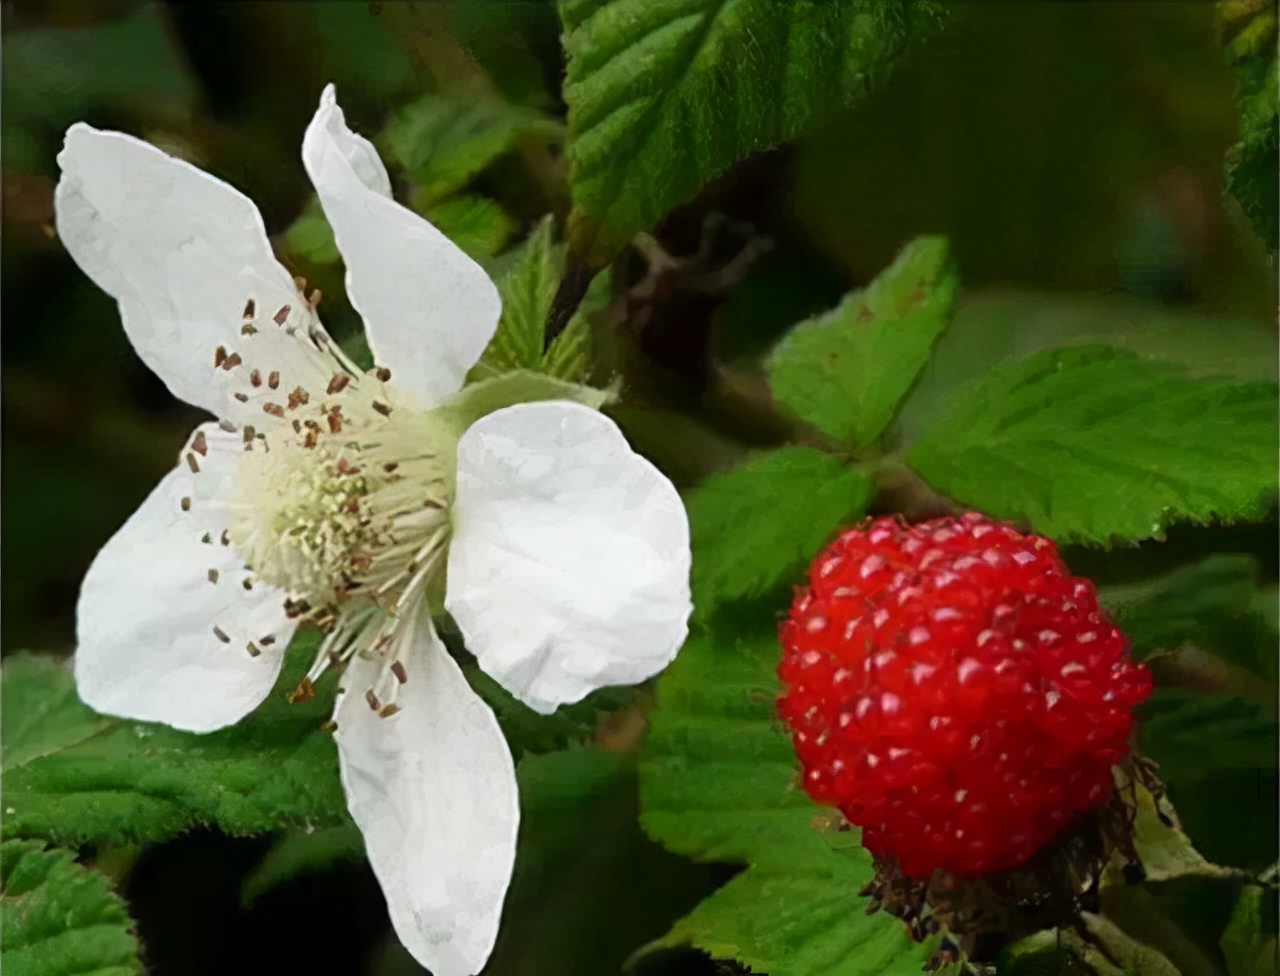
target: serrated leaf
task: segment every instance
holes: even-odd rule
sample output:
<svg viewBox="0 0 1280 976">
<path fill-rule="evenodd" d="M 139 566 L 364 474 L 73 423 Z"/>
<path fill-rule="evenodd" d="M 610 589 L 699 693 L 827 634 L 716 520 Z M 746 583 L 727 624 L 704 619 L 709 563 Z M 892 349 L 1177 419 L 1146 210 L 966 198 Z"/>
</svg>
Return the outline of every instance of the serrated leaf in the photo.
<svg viewBox="0 0 1280 976">
<path fill-rule="evenodd" d="M 787 580 L 799 582 L 805 566 L 841 525 L 858 521 L 863 515 L 873 487 L 867 476 L 836 457 L 810 448 L 793 446 L 765 453 L 730 471 L 712 476 L 687 495 L 693 554 L 692 583 L 696 610 L 704 616 L 722 602 L 759 595 Z"/>
<path fill-rule="evenodd" d="M 123 900 L 111 891 L 107 878 L 75 863 L 75 855 L 70 851 L 46 848 L 42 842 L 10 840 L 0 845 L 0 954 L 6 976 L 129 976 L 144 972 L 132 923 Z"/>
<path fill-rule="evenodd" d="M 1159 536 L 1171 522 L 1225 522 L 1261 518 L 1274 502 L 1277 482 L 1274 453 L 1277 436 L 1277 384 L 1270 382 L 1241 383 L 1190 377 L 1179 368 L 1106 346 L 1054 349 L 997 368 L 953 398 L 950 413 L 909 451 L 908 462 L 934 487 L 958 501 L 999 518 L 1025 519 L 1035 530 L 1063 541 L 1106 543 Z"/>
<path fill-rule="evenodd" d="M 1277 59 L 1277 14 L 1273 4 L 1219 2 L 1218 9 L 1224 29 L 1232 36 L 1225 53 L 1237 77 L 1237 104 L 1240 114 L 1239 141 L 1228 150 L 1226 161 L 1227 189 L 1239 202 L 1254 229 L 1272 252 L 1278 246 L 1277 211 L 1278 196 L 1275 175 L 1278 142 L 1277 129 L 1277 94 L 1280 81 L 1280 64 Z"/>
<path fill-rule="evenodd" d="M 359 862 L 365 859 L 365 847 L 362 834 L 354 824 L 350 823 L 311 831 L 301 830 L 291 831 L 280 838 L 248 875 L 241 886 L 241 903 L 248 906 L 268 892 L 296 878 L 321 873 L 339 864 Z"/>
<path fill-rule="evenodd" d="M 516 222 L 498 203 L 485 197 L 462 195 L 443 200 L 425 207 L 423 214 L 433 225 L 469 256 L 477 260 L 492 256 L 502 249 L 516 229 Z"/>
<path fill-rule="evenodd" d="M 872 444 L 886 428 L 898 406 L 927 361 L 933 343 L 949 321 L 959 283 L 944 238 L 921 238 L 908 245 L 888 268 L 864 290 L 849 294 L 838 307 L 794 327 L 770 357 L 769 380 L 775 399 L 800 418 L 857 449 Z"/>
<path fill-rule="evenodd" d="M 1099 596 L 1130 642 L 1133 655 L 1141 660 L 1158 651 L 1171 651 L 1189 643 L 1272 681 L 1276 680 L 1276 656 L 1277 634 L 1274 621 L 1262 611 L 1274 601 L 1272 595 L 1259 584 L 1260 569 L 1256 560 L 1246 555 L 1215 555 L 1155 579 L 1100 588 Z"/>
<path fill-rule="evenodd" d="M 1226 959 L 1230 976 L 1274 976 L 1280 972 L 1280 950 L 1277 945 L 1275 899 L 1275 892 L 1252 886 L 1243 889 L 1221 940 L 1221 946 Z M 1263 906 L 1268 899 L 1271 903 L 1269 911 Z"/>
<path fill-rule="evenodd" d="M 503 303 L 502 315 L 493 339 L 473 372 L 473 379 L 521 369 L 535 371 L 573 382 L 583 382 L 590 373 L 590 331 L 588 318 L 607 303 L 609 281 L 607 273 L 596 276 L 579 308 L 561 333 L 544 352 L 544 339 L 547 317 L 560 282 L 564 261 L 564 245 L 553 242 L 554 220 L 547 215 L 524 243 L 507 271 L 498 281 Z"/>
<path fill-rule="evenodd" d="M 346 820 L 345 800 L 337 776 L 336 752 L 330 734 L 319 730 L 332 705 L 323 699 L 291 706 L 283 698 L 307 666 L 306 653 L 294 650 L 275 691 L 259 709 L 234 727 L 204 736 L 179 732 L 163 726 L 99 716 L 78 700 L 71 671 L 48 658 L 22 654 L 5 658 L 2 684 L 4 837 L 43 837 L 63 844 L 159 840 L 195 824 L 214 825 L 231 834 L 256 834 L 289 825 L 338 823 Z"/>
<path fill-rule="evenodd" d="M 388 157 L 405 168 L 428 201 L 437 201 L 460 189 L 502 155 L 512 149 L 522 140 L 545 142 L 559 141 L 564 134 L 561 124 L 537 111 L 495 99 L 432 93 L 395 113 L 378 140 Z"/>
<path fill-rule="evenodd" d="M 573 249 L 601 267 L 637 232 L 651 228 L 669 209 L 690 199 L 698 189 L 738 160 L 791 139 L 827 115 L 856 102 L 884 80 L 910 39 L 932 33 L 943 20 L 937 4 L 850 0 L 839 2 L 754 0 L 560 0 L 565 46 L 569 59 L 564 95 L 569 107 L 568 157 L 574 206 L 568 231 Z"/>
<path fill-rule="evenodd" d="M 690 942 L 715 955 L 732 957 L 769 976 L 869 976 L 918 974 L 933 948 L 912 943 L 899 919 L 866 915 L 857 892 L 873 877 L 870 856 L 858 845 L 856 832 L 820 832 L 813 821 L 822 813 L 796 784 L 797 766 L 790 741 L 774 720 L 778 647 L 771 627 L 746 639 L 731 641 L 709 636 L 693 637 L 658 683 L 658 703 L 641 763 L 642 825 L 649 834 L 672 850 L 698 860 L 748 862 L 749 868 L 699 906 L 661 941 L 667 945 Z"/>
</svg>

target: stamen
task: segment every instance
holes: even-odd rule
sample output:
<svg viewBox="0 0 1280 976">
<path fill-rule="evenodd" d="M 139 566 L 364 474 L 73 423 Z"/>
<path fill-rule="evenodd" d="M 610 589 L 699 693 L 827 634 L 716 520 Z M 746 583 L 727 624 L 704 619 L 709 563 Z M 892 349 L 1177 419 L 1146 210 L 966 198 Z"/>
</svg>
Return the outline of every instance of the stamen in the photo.
<svg viewBox="0 0 1280 976">
<path fill-rule="evenodd" d="M 291 306 L 287 305 L 284 305 L 277 311 L 273 317 L 273 319 L 277 325 L 283 326 L 288 318 L 291 311 Z"/>
<path fill-rule="evenodd" d="M 221 367 L 228 357 L 228 353 L 225 346 L 219 345 L 216 349 L 214 363 L 215 368 Z"/>
<path fill-rule="evenodd" d="M 256 305 L 254 299 L 250 298 L 247 301 L 243 311 L 243 318 L 248 319 L 254 318 L 256 313 Z"/>
<path fill-rule="evenodd" d="M 220 420 L 218 423 L 219 428 L 225 432 L 233 433 L 238 429 L 235 424 L 228 420 Z"/>
<path fill-rule="evenodd" d="M 263 381 L 260 370 L 255 368 L 251 371 L 250 378 L 250 382 L 252 386 L 256 388 L 261 386 Z"/>
<path fill-rule="evenodd" d="M 215 636 L 223 643 L 230 643 L 230 638 L 221 628 L 216 625 L 214 625 L 212 629 Z"/>
<path fill-rule="evenodd" d="M 233 395 L 238 402 L 244 403 L 248 402 L 249 398 L 247 395 L 241 392 L 235 392 Z"/>
<path fill-rule="evenodd" d="M 407 683 L 407 672 L 402 662 L 396 659 L 390 666 L 391 671 L 399 683 L 403 684 Z"/>
<path fill-rule="evenodd" d="M 367 703 L 372 710 L 376 712 L 381 709 L 381 704 L 379 700 L 372 689 L 371 689 L 366 692 L 365 698 Z"/>
<path fill-rule="evenodd" d="M 398 704 L 393 703 L 389 703 L 378 710 L 378 714 L 380 718 L 388 718 L 402 710 Z"/>
<path fill-rule="evenodd" d="M 287 701 L 293 704 L 305 702 L 312 700 L 315 695 L 315 690 L 313 684 L 308 678 L 304 676 L 293 690 L 287 697 Z"/>
<path fill-rule="evenodd" d="M 232 352 L 221 364 L 222 370 L 229 371 L 241 364 L 243 360 L 239 353 Z"/>
<path fill-rule="evenodd" d="M 260 657 L 261 651 L 253 641 L 249 641 L 246 646 L 247 651 L 251 657 Z"/>
<path fill-rule="evenodd" d="M 280 405 L 270 402 L 266 402 L 263 407 L 264 412 L 277 417 L 283 419 L 284 415 L 284 410 Z"/>
<path fill-rule="evenodd" d="M 350 382 L 350 376 L 344 373 L 335 373 L 331 379 L 326 389 L 326 393 L 330 395 L 336 395 L 346 388 Z"/>
<path fill-rule="evenodd" d="M 385 416 L 390 416 L 392 411 L 390 406 L 387 405 L 375 400 L 371 404 L 373 409 Z"/>
<path fill-rule="evenodd" d="M 390 381 L 392 375 L 390 369 L 383 366 L 375 368 L 375 377 L 381 382 L 385 383 Z"/>
<path fill-rule="evenodd" d="M 190 497 L 183 496 L 180 502 L 180 506 L 183 512 L 190 512 L 192 502 Z"/>
<path fill-rule="evenodd" d="M 193 473 L 199 473 L 200 469 L 195 453 L 191 452 L 187 452 L 186 459 L 188 464 Z"/>
<path fill-rule="evenodd" d="M 216 584 L 219 578 L 219 571 L 215 568 L 210 568 L 207 573 L 207 577 L 210 582 Z"/>
<path fill-rule="evenodd" d="M 272 391 L 278 388 L 280 381 L 280 375 L 279 371 L 273 371 L 269 373 L 268 380 L 268 386 Z"/>
<path fill-rule="evenodd" d="M 202 456 L 207 456 L 207 445 L 206 436 L 203 430 L 199 430 L 196 434 L 192 442 L 192 449 Z"/>
</svg>

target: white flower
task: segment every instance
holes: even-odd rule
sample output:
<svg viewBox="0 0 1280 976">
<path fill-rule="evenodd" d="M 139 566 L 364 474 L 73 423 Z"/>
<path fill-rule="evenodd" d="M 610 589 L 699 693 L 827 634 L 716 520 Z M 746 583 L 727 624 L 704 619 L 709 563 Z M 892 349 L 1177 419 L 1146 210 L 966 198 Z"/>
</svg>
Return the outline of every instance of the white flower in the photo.
<svg viewBox="0 0 1280 976">
<path fill-rule="evenodd" d="M 462 427 L 449 405 L 495 331 L 501 301 L 483 271 L 426 221 L 393 201 L 386 171 L 369 142 L 348 130 L 330 85 L 304 138 L 303 159 L 346 261 L 348 297 L 363 317 L 379 368 L 366 374 L 342 356 L 288 272 L 275 260 L 256 207 L 235 189 L 133 137 L 76 124 L 67 133 L 56 200 L 59 237 L 86 273 L 118 301 L 125 329 L 139 354 L 176 395 L 220 417 L 197 428 L 173 469 L 97 556 L 84 579 L 78 610 L 77 684 L 83 700 L 100 711 L 203 733 L 233 723 L 257 706 L 276 682 L 285 648 L 300 618 L 329 628 L 310 681 L 331 664 L 347 666 L 335 712 L 342 781 L 401 941 L 437 976 L 475 974 L 490 955 L 514 858 L 518 806 L 512 756 L 491 711 L 471 689 L 433 630 L 432 612 L 450 611 L 482 667 L 527 704 L 546 713 L 603 685 L 636 683 L 663 668 L 684 640 L 689 609 L 687 519 L 672 484 L 628 447 L 614 423 L 585 405 L 555 400 L 506 406 Z"/>
</svg>

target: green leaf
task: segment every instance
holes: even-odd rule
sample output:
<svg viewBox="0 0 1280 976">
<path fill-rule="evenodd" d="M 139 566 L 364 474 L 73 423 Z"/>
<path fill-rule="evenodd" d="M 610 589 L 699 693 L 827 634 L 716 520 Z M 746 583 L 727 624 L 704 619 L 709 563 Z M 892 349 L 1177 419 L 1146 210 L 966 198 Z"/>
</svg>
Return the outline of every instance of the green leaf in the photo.
<svg viewBox="0 0 1280 976">
<path fill-rule="evenodd" d="M 1251 885 L 1243 889 L 1221 940 L 1222 949 L 1226 959 L 1230 976 L 1274 976 L 1280 972 L 1280 952 L 1277 947 L 1275 893 Z M 1263 904 L 1270 901 L 1270 911 Z"/>
<path fill-rule="evenodd" d="M 492 256 L 502 249 L 516 229 L 516 222 L 497 202 L 484 197 L 462 195 L 438 202 L 425 207 L 422 214 L 463 251 L 476 260 Z"/>
<path fill-rule="evenodd" d="M 772 628 L 735 642 L 706 636 L 692 638 L 658 684 L 658 704 L 641 764 L 642 824 L 648 833 L 671 850 L 699 860 L 748 862 L 749 868 L 710 897 L 671 930 L 660 944 L 692 943 L 717 956 L 731 957 L 769 976 L 867 976 L 918 974 L 933 948 L 912 943 L 899 919 L 881 915 L 867 917 L 857 893 L 874 874 L 868 854 L 858 845 L 856 832 L 820 832 L 814 822 L 820 813 L 796 782 L 797 766 L 790 741 L 774 720 L 778 647 Z"/>
<path fill-rule="evenodd" d="M 1139 737 L 1143 753 L 1160 762 L 1163 776 L 1171 781 L 1189 786 L 1206 774 L 1225 769 L 1265 770 L 1275 768 L 1277 729 L 1275 709 L 1228 694 L 1205 694 L 1179 688 L 1159 688 L 1140 710 Z"/>
<path fill-rule="evenodd" d="M 75 863 L 73 852 L 46 848 L 42 842 L 10 840 L 0 844 L 0 949 L 6 976 L 130 976 L 144 972 L 132 923 L 123 900 L 111 891 L 107 878 Z"/>
<path fill-rule="evenodd" d="M 485 416 L 495 411 L 515 404 L 548 400 L 567 400 L 598 409 L 614 399 L 614 391 L 585 386 L 527 370 L 518 370 L 467 385 L 438 410 L 460 433 Z"/>
<path fill-rule="evenodd" d="M 561 124 L 534 110 L 491 99 L 433 93 L 402 109 L 393 116 L 378 141 L 389 157 L 405 168 L 428 201 L 437 201 L 460 189 L 497 159 L 523 141 L 544 142 L 560 141 L 564 133 Z"/>
<path fill-rule="evenodd" d="M 1098 972 L 1100 976 L 1108 976 L 1105 966 L 1108 962 L 1115 963 L 1117 973 L 1122 973 L 1126 976 L 1183 976 L 1168 958 L 1155 949 L 1131 937 L 1107 918 L 1087 912 L 1082 914 L 1086 928 L 1094 945 L 1087 948 L 1084 954 L 1085 958 Z M 1106 954 L 1104 958 L 1098 951 L 1098 947 Z"/>
<path fill-rule="evenodd" d="M 757 596 L 788 580 L 799 582 L 804 567 L 842 525 L 858 521 L 863 515 L 873 487 L 867 476 L 836 457 L 810 448 L 793 446 L 765 453 L 730 471 L 711 476 L 689 494 L 686 500 L 690 520 L 693 557 L 692 582 L 695 606 L 703 616 L 725 601 Z"/>
<path fill-rule="evenodd" d="M 539 372 L 573 382 L 585 381 L 590 371 L 590 329 L 588 319 L 608 301 L 609 281 L 607 274 L 597 275 L 579 308 L 564 330 L 544 352 L 544 340 L 546 320 L 559 284 L 564 263 L 564 246 L 553 242 L 554 220 L 549 214 L 538 225 L 498 283 L 503 302 L 502 315 L 494 337 L 472 375 L 476 378 L 522 369 Z"/>
<path fill-rule="evenodd" d="M 1273 455 L 1277 436 L 1277 386 L 1271 382 L 1242 383 L 1192 378 L 1178 368 L 1108 347 L 1076 347 L 1049 351 L 998 367 L 954 398 L 949 415 L 919 441 L 908 455 L 909 462 L 935 489 L 998 518 L 1024 519 L 1037 531 L 1067 541 L 1097 543 L 1158 537 L 1171 521 L 1207 523 L 1261 518 L 1274 502 L 1277 480 Z"/>
<path fill-rule="evenodd" d="M 1272 3 L 1219 2 L 1218 9 L 1225 29 L 1233 36 L 1225 52 L 1236 73 L 1240 140 L 1226 153 L 1227 190 L 1237 199 L 1254 229 L 1273 253 L 1278 246 L 1277 217 L 1278 195 L 1275 176 L 1278 141 L 1277 132 L 1277 104 L 1280 69 L 1277 59 L 1277 13 Z"/>
<path fill-rule="evenodd" d="M 1246 555 L 1214 555 L 1158 578 L 1138 583 L 1103 587 L 1098 594 L 1130 642 L 1133 655 L 1141 660 L 1158 651 L 1172 651 L 1188 643 L 1249 670 L 1253 674 L 1274 681 L 1277 676 L 1275 623 L 1261 611 L 1272 602 L 1272 595 L 1259 584 L 1260 570 L 1256 560 Z"/>
<path fill-rule="evenodd" d="M 197 824 L 214 825 L 231 834 L 261 833 L 290 825 L 318 825 L 346 822 L 345 800 L 337 777 L 336 752 L 330 734 L 319 730 L 332 705 L 321 699 L 291 706 L 283 698 L 309 664 L 306 652 L 294 648 L 275 691 L 257 711 L 231 728 L 203 736 L 180 732 L 162 726 L 98 716 L 78 700 L 71 671 L 48 658 L 19 654 L 5 658 L 2 684 L 4 837 L 41 837 L 65 844 L 159 840 Z"/>
<path fill-rule="evenodd" d="M 905 248 L 891 266 L 862 291 L 851 293 L 837 308 L 796 326 L 770 357 L 769 381 L 776 400 L 802 419 L 855 448 L 869 446 L 881 434 L 927 360 L 933 343 L 949 321 L 958 289 L 958 280 L 944 238 L 920 238 Z"/>
<path fill-rule="evenodd" d="M 341 260 L 334 235 L 317 198 L 313 196 L 308 201 L 303 211 L 285 233 L 285 241 L 291 253 L 318 265 L 334 264 Z"/>
<path fill-rule="evenodd" d="M 294 830 L 283 835 L 246 877 L 241 888 L 241 904 L 248 907 L 261 896 L 296 878 L 322 873 L 336 865 L 364 861 L 365 847 L 362 834 L 353 823 L 312 830 Z"/>
<path fill-rule="evenodd" d="M 1154 796 L 1144 787 L 1139 785 L 1134 788 L 1137 805 L 1134 823 L 1134 845 L 1145 871 L 1145 881 L 1159 882 L 1187 876 L 1221 880 L 1239 879 L 1246 876 L 1244 872 L 1211 863 L 1197 850 L 1181 827 L 1176 815 L 1166 799 L 1158 808 Z"/>
<path fill-rule="evenodd" d="M 738 160 L 795 137 L 822 118 L 861 99 L 885 79 L 910 38 L 933 33 L 943 18 L 936 4 L 853 0 L 839 2 L 755 0 L 560 0 L 568 64 L 564 95 L 569 107 L 569 182 L 574 201 L 569 227 L 570 246 L 596 266 L 603 266 L 638 232 L 652 227 L 669 209 L 692 198 L 703 185 Z"/>
</svg>

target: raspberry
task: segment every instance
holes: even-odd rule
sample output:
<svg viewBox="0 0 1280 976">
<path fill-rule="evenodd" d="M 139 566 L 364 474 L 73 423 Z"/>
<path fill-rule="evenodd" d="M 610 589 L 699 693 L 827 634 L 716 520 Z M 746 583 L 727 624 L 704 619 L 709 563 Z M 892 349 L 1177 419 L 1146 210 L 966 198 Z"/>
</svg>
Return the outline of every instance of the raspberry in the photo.
<svg viewBox="0 0 1280 976">
<path fill-rule="evenodd" d="M 1128 643 L 1099 607 L 1092 583 L 1069 575 L 1052 542 L 972 513 L 908 526 L 893 518 L 880 518 L 843 534 L 816 558 L 780 632 L 784 654 L 778 671 L 786 689 L 778 704 L 804 769 L 803 785 L 814 800 L 835 805 L 862 832 L 864 846 L 879 859 L 895 861 L 904 877 L 923 879 L 938 869 L 971 876 L 1018 867 L 1088 811 L 1106 806 L 1114 789 L 1111 768 L 1127 756 L 1133 708 L 1151 693 L 1150 671 L 1128 659 Z"/>
</svg>

